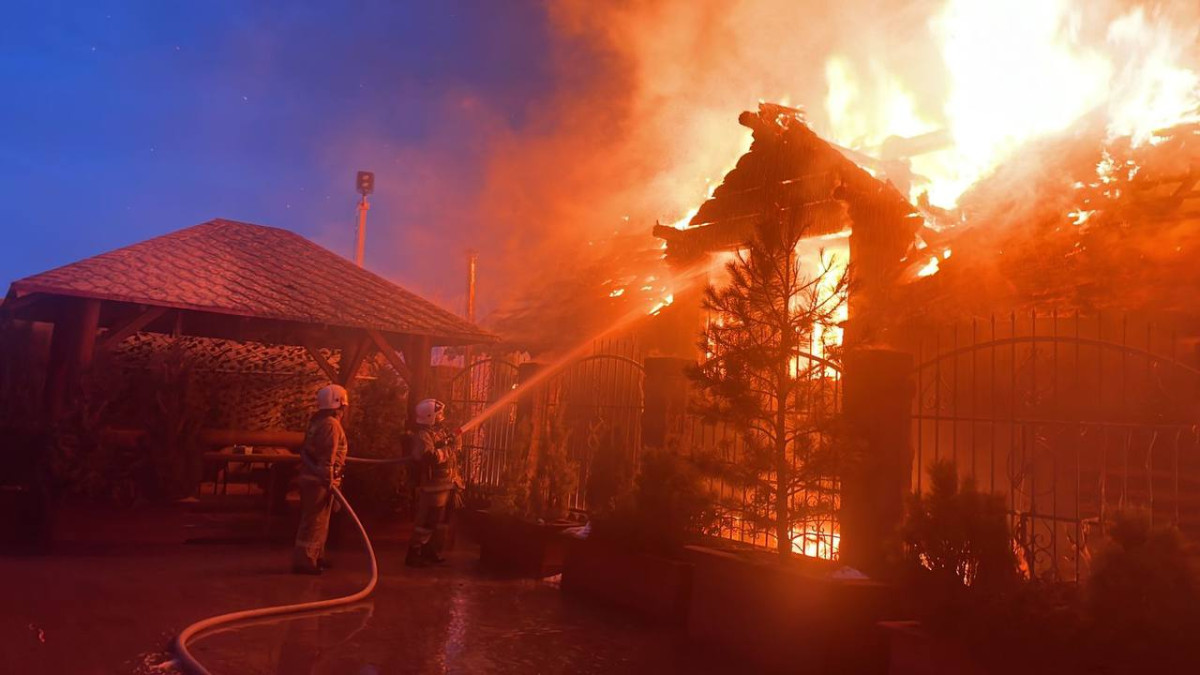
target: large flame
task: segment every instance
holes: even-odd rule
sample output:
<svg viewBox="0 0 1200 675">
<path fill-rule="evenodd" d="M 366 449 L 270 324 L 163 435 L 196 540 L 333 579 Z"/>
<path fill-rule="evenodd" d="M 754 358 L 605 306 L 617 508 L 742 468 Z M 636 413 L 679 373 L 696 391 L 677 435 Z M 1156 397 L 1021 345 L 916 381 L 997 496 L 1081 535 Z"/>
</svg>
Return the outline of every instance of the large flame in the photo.
<svg viewBox="0 0 1200 675">
<path fill-rule="evenodd" d="M 832 139 L 841 144 L 884 159 L 908 159 L 917 178 L 911 186 L 914 199 L 924 191 L 933 205 L 952 208 L 966 189 L 1010 158 L 1028 141 L 1070 128 L 1090 113 L 1103 115 L 1110 137 L 1131 136 L 1135 144 L 1153 142 L 1155 129 L 1200 118 L 1200 77 L 1188 64 L 1198 31 L 1191 22 L 1172 22 L 1167 15 L 1137 7 L 1104 23 L 1083 0 L 1009 0 L 1005 2 L 949 0 L 931 23 L 931 33 L 938 46 L 945 83 L 943 99 L 922 109 L 902 78 L 877 61 L 857 69 L 840 54 L 828 59 L 826 74 L 829 93 L 825 102 Z M 898 157 L 887 157 L 887 143 L 931 133 L 944 130 L 944 142 L 909 148 Z"/>
</svg>

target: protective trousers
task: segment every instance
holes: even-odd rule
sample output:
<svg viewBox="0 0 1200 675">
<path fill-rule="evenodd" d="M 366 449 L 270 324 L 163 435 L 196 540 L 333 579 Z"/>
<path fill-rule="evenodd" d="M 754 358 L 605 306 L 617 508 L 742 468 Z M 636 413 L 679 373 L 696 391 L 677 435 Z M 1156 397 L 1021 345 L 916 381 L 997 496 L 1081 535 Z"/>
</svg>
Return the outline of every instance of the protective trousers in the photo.
<svg viewBox="0 0 1200 675">
<path fill-rule="evenodd" d="M 332 489 L 321 480 L 303 475 L 299 480 L 299 488 L 301 500 L 301 515 L 293 555 L 293 565 L 314 568 L 318 566 L 318 561 L 323 558 L 333 503 Z"/>
<path fill-rule="evenodd" d="M 412 538 L 410 542 L 410 548 L 417 548 L 431 542 L 435 550 L 440 549 L 443 543 L 445 527 L 444 518 L 445 511 L 449 500 L 450 490 L 443 490 L 429 491 L 421 489 L 418 495 L 417 511 Z"/>
</svg>

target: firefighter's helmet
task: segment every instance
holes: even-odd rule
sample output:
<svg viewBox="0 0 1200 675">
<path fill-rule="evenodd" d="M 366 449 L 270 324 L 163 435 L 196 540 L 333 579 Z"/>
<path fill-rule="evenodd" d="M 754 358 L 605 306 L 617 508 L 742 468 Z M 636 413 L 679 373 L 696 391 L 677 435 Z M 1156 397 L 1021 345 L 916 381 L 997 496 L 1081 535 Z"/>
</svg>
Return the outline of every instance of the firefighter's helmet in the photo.
<svg viewBox="0 0 1200 675">
<path fill-rule="evenodd" d="M 415 420 L 417 424 L 429 426 L 440 422 L 445 419 L 445 404 L 436 399 L 430 398 L 418 402 L 415 408 Z"/>
<path fill-rule="evenodd" d="M 342 408 L 349 404 L 348 391 L 343 387 L 336 384 L 330 384 L 318 390 L 317 395 L 318 408 L 322 410 L 333 410 Z"/>
</svg>

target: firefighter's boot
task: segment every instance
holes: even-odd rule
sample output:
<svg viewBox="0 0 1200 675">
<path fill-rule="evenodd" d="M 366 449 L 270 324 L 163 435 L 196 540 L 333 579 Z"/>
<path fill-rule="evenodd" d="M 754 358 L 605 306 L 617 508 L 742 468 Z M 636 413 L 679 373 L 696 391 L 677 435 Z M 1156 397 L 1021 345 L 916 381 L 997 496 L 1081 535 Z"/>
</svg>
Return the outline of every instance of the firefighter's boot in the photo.
<svg viewBox="0 0 1200 675">
<path fill-rule="evenodd" d="M 425 567 L 429 564 L 423 554 L 423 547 L 417 546 L 413 546 L 408 549 L 405 561 L 405 565 L 409 567 Z"/>
</svg>

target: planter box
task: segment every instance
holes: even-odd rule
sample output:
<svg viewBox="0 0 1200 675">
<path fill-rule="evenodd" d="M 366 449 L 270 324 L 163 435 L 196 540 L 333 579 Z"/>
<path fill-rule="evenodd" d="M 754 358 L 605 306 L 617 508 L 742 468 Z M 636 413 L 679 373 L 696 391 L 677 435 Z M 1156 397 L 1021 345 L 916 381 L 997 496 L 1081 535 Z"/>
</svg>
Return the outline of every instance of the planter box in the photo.
<svg viewBox="0 0 1200 675">
<path fill-rule="evenodd" d="M 872 581 L 831 579 L 830 575 L 837 567 L 828 561 L 801 559 L 785 566 L 768 557 L 756 561 L 741 555 L 700 547 L 687 547 L 688 557 L 694 566 L 691 600 L 687 620 L 688 635 L 698 643 L 712 646 L 766 671 L 797 673 L 885 673 L 887 665 L 887 646 L 877 623 L 894 617 L 892 592 L 889 586 Z"/>
<path fill-rule="evenodd" d="M 504 575 L 528 578 L 542 578 L 562 573 L 565 558 L 567 541 L 560 533 L 571 523 L 540 525 L 512 517 L 486 514 L 479 526 L 478 539 L 480 546 L 480 564 L 486 570 Z"/>
<path fill-rule="evenodd" d="M 887 636 L 889 651 L 887 675 L 934 675 L 944 673 L 954 673 L 964 675 L 983 675 L 987 672 L 974 661 L 964 647 L 949 640 L 932 635 L 922 629 L 919 622 L 911 621 L 881 622 L 880 626 Z"/>
<path fill-rule="evenodd" d="M 569 539 L 562 580 L 563 591 L 588 597 L 609 604 L 632 610 L 654 621 L 681 624 L 686 617 L 692 584 L 692 565 L 668 558 L 625 550 L 612 543 L 592 540 Z"/>
</svg>

